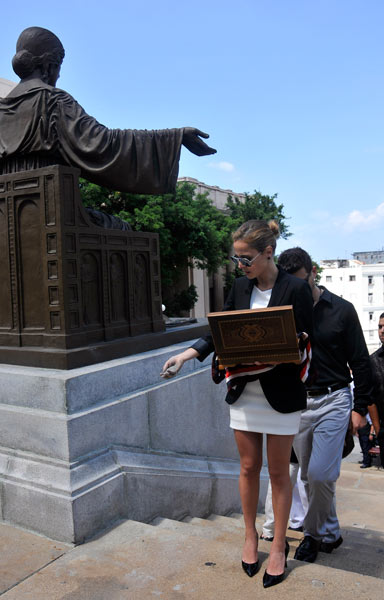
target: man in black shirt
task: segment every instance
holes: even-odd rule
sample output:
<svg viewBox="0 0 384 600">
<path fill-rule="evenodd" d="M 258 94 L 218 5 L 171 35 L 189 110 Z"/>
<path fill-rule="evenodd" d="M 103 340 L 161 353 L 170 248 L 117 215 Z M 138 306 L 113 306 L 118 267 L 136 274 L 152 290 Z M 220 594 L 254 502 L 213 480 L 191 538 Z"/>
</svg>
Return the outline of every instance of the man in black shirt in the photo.
<svg viewBox="0 0 384 600">
<path fill-rule="evenodd" d="M 372 400 L 373 398 L 374 404 L 368 408 L 375 431 L 380 449 L 380 454 L 381 466 L 384 467 L 384 313 L 382 313 L 379 318 L 378 331 L 380 341 L 382 345 L 379 349 L 370 356 L 373 373 L 374 386 Z"/>
<path fill-rule="evenodd" d="M 300 429 L 294 440 L 294 449 L 298 458 L 308 498 L 308 511 L 304 521 L 304 537 L 295 553 L 295 559 L 310 562 L 315 562 L 319 550 L 330 553 L 343 542 L 335 507 L 335 485 L 339 476 L 345 435 L 351 418 L 354 432 L 366 423 L 367 406 L 370 402 L 372 378 L 369 356 L 357 314 L 352 304 L 315 283 L 316 271 L 308 254 L 299 247 L 284 251 L 279 257 L 279 265 L 290 273 L 307 280 L 311 288 L 314 302 L 313 362 L 317 375 L 313 384 L 307 389 L 308 399 L 307 409 L 302 413 Z M 349 385 L 352 379 L 349 371 L 352 371 L 354 383 L 354 401 L 352 410 L 352 397 Z"/>
</svg>

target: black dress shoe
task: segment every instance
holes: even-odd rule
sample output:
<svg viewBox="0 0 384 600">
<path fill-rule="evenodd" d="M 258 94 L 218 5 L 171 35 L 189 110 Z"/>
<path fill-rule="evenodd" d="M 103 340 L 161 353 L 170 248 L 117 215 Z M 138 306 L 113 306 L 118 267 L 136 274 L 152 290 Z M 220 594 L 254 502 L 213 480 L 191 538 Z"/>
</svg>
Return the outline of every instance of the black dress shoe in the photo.
<svg viewBox="0 0 384 600">
<path fill-rule="evenodd" d="M 360 467 L 362 469 L 370 468 L 371 466 L 371 464 L 361 464 Z"/>
<path fill-rule="evenodd" d="M 328 542 L 321 542 L 319 547 L 319 551 L 327 553 L 331 553 L 334 549 L 338 548 L 343 542 L 343 538 L 340 536 L 336 541 L 327 543 Z"/>
<path fill-rule="evenodd" d="M 244 571 L 249 577 L 253 577 L 258 572 L 259 568 L 259 561 L 258 561 L 254 563 L 247 563 L 243 561 L 242 562 L 242 567 Z"/>
<path fill-rule="evenodd" d="M 320 542 L 308 535 L 306 535 L 300 543 L 295 553 L 294 558 L 297 560 L 313 563 L 316 559 L 319 550 Z"/>
<path fill-rule="evenodd" d="M 281 574 L 277 575 L 272 575 L 267 572 L 267 570 L 265 570 L 263 577 L 263 587 L 266 588 L 271 587 L 280 583 L 283 581 L 285 574 L 285 569 L 284 570 Z M 289 551 L 289 545 L 286 539 L 285 546 L 285 559 L 287 559 L 287 558 Z M 285 561 L 285 568 L 288 568 L 287 567 L 287 560 L 286 560 Z"/>
</svg>

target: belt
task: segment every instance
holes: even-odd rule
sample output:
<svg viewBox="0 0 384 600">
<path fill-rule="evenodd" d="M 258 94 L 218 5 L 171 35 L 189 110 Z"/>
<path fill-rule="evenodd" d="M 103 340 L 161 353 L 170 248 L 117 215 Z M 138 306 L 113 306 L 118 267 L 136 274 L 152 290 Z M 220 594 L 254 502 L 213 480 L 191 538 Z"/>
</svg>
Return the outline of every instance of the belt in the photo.
<svg viewBox="0 0 384 600">
<path fill-rule="evenodd" d="M 340 383 L 338 384 L 334 384 L 330 386 L 322 388 L 312 389 L 307 390 L 307 396 L 310 397 L 315 397 L 329 394 L 335 391 L 348 387 L 348 383 Z"/>
</svg>

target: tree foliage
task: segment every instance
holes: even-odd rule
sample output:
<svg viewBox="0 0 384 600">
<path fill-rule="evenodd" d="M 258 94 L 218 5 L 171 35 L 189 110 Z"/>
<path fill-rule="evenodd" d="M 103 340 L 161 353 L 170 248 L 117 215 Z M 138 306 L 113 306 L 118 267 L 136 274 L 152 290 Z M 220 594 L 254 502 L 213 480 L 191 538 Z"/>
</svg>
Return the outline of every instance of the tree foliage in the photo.
<svg viewBox="0 0 384 600">
<path fill-rule="evenodd" d="M 236 197 L 229 196 L 227 202 L 226 207 L 233 222 L 233 230 L 246 221 L 254 219 L 269 220 L 273 219 L 279 224 L 281 237 L 288 238 L 291 234 L 286 223 L 286 217 L 283 212 L 283 204 L 276 204 L 277 194 L 270 196 L 255 190 L 253 194 L 246 193 L 244 201 Z"/>
</svg>

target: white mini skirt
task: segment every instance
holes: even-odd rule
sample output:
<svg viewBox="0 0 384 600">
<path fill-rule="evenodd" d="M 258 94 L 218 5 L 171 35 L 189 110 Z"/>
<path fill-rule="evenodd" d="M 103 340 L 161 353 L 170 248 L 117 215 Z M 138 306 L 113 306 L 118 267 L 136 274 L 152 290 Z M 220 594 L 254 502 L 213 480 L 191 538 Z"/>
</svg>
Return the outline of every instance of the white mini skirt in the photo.
<svg viewBox="0 0 384 600">
<path fill-rule="evenodd" d="M 292 435 L 298 433 L 301 415 L 301 411 L 297 411 L 290 413 L 281 413 L 275 410 L 269 403 L 265 397 L 259 381 L 247 382 L 244 390 L 237 401 L 230 406 L 230 427 L 234 429 L 246 431 L 284 435 Z"/>
</svg>

